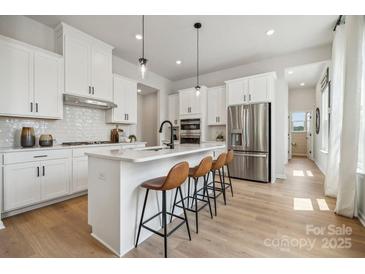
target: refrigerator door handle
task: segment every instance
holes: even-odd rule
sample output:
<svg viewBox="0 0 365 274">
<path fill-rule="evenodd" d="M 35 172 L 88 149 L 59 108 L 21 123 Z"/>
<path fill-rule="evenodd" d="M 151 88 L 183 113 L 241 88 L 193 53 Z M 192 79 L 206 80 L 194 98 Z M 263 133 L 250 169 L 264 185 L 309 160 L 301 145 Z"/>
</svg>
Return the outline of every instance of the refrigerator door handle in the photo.
<svg viewBox="0 0 365 274">
<path fill-rule="evenodd" d="M 268 155 L 266 154 L 254 154 L 244 153 L 240 153 L 234 152 L 234 155 L 240 156 L 251 157 L 266 158 L 267 158 Z"/>
</svg>

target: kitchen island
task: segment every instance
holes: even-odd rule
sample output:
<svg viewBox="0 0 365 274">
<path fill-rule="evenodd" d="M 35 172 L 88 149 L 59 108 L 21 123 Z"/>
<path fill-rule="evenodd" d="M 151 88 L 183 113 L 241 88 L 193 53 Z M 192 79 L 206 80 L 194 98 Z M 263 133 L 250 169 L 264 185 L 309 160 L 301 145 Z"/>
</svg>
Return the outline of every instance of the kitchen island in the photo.
<svg viewBox="0 0 365 274">
<path fill-rule="evenodd" d="M 221 143 L 206 143 L 198 145 L 176 145 L 174 149 L 163 147 L 149 147 L 137 149 L 106 150 L 88 154 L 88 182 L 89 186 L 88 195 L 88 222 L 92 229 L 91 235 L 117 255 L 122 256 L 134 247 L 144 196 L 144 189 L 139 187 L 143 181 L 160 176 L 166 176 L 171 167 L 180 162 L 187 161 L 191 167 L 197 165 L 203 157 L 215 154 L 225 149 L 225 145 Z M 145 219 L 161 210 L 161 195 L 157 192 L 151 194 L 146 207 Z M 148 224 L 158 231 L 161 227 L 161 223 L 157 218 Z M 168 210 L 171 210 L 174 192 L 170 191 L 167 195 Z M 151 235 L 151 231 L 141 230 L 140 243 Z M 176 210 L 178 214 L 183 213 Z"/>
</svg>

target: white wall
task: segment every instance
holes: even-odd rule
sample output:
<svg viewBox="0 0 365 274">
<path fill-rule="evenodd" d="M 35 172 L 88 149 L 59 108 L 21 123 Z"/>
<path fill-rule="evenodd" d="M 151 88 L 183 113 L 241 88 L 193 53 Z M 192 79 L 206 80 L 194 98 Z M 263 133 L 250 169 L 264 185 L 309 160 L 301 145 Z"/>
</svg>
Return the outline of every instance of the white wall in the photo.
<svg viewBox="0 0 365 274">
<path fill-rule="evenodd" d="M 289 89 L 289 112 L 301 112 L 312 111 L 315 109 L 316 101 L 316 94 L 314 86 L 313 88 L 305 88 L 293 89 Z"/>
<path fill-rule="evenodd" d="M 316 164 L 322 172 L 324 174 L 326 174 L 328 153 L 325 152 L 321 150 L 321 140 L 323 131 L 321 128 L 319 134 L 315 133 L 314 138 L 314 160 Z M 320 86 L 320 81 L 326 71 L 326 67 L 322 73 L 319 81 L 316 86 L 315 91 L 315 109 L 318 107 L 320 110 L 320 114 L 322 114 L 323 113 L 322 108 L 321 91 Z M 314 127 L 315 125 L 315 112 L 314 114 Z"/>
<path fill-rule="evenodd" d="M 147 146 L 154 146 L 158 145 L 157 135 L 159 124 L 157 118 L 157 93 L 153 93 L 149 94 L 143 95 L 138 95 L 138 106 L 139 106 L 137 122 L 137 131 L 140 135 L 139 139 L 142 141 L 147 142 Z M 138 121 L 140 122 L 138 125 Z"/>
<path fill-rule="evenodd" d="M 276 165 L 276 173 L 277 177 L 284 177 L 285 172 L 284 168 L 288 158 L 288 125 L 287 121 L 288 113 L 288 88 L 284 72 L 285 68 L 313 63 L 331 59 L 331 45 L 304 50 L 286 55 L 260 61 L 210 73 L 206 74 L 200 76 L 200 82 L 209 87 L 216 86 L 224 84 L 224 81 L 265 72 L 276 71 L 278 78 L 276 84 L 276 95 L 275 93 L 276 107 L 274 113 L 276 121 L 276 131 L 274 144 L 276 148 L 276 155 L 273 155 L 273 161 Z M 185 88 L 194 86 L 195 78 L 191 77 L 183 80 L 173 82 L 172 87 L 172 92 Z"/>
<path fill-rule="evenodd" d="M 0 16 L 0 34 L 15 39 L 34 45 L 41 48 L 55 52 L 56 51 L 55 44 L 55 34 L 53 29 L 30 18 L 23 16 Z M 158 119 L 160 122 L 167 118 L 167 95 L 171 87 L 172 82 L 167 79 L 152 72 L 148 71 L 145 79 L 141 80 L 139 69 L 136 65 L 128 62 L 118 57 L 113 56 L 113 72 L 135 80 L 141 83 L 154 88 L 158 90 Z M 126 126 L 122 126 L 128 133 L 135 134 L 137 129 L 136 126 Z"/>
</svg>

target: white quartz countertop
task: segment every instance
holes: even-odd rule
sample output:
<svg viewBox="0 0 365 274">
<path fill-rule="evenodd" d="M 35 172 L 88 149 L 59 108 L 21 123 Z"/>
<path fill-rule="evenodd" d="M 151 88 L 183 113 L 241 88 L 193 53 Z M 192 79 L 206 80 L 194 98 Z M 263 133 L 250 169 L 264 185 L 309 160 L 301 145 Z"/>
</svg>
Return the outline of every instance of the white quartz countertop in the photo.
<svg viewBox="0 0 365 274">
<path fill-rule="evenodd" d="M 114 160 L 132 162 L 138 163 L 139 162 L 144 162 L 185 155 L 195 153 L 214 150 L 219 149 L 223 149 L 226 147 L 224 143 L 218 142 L 214 143 L 190 144 L 181 144 L 175 145 L 174 149 L 165 148 L 161 149 L 163 147 L 149 147 L 137 149 L 106 150 L 93 153 L 84 153 L 90 157 L 92 157 Z"/>
<path fill-rule="evenodd" d="M 42 147 L 36 146 L 31 148 L 13 147 L 0 148 L 0 153 L 22 152 L 33 151 L 44 151 L 49 150 L 68 149 L 83 148 L 102 147 L 115 146 L 119 146 L 122 148 L 127 148 L 130 146 L 140 145 L 144 145 L 147 143 L 145 142 L 133 142 L 131 143 L 112 143 L 102 144 L 82 145 L 55 145 L 51 147 Z"/>
</svg>

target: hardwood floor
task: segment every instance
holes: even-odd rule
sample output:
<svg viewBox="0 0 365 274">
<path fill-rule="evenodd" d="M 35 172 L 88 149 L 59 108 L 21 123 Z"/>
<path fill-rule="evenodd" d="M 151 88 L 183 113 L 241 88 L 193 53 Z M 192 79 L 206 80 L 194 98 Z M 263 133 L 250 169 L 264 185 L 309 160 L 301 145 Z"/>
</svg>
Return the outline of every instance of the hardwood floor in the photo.
<svg viewBox="0 0 365 274">
<path fill-rule="evenodd" d="M 207 209 L 200 212 L 199 221 L 199 234 L 195 233 L 194 217 L 190 212 L 189 217 L 192 234 L 192 242 L 188 241 L 186 229 L 182 227 L 168 239 L 168 257 L 365 257 L 365 229 L 358 220 L 345 218 L 334 214 L 335 200 L 323 196 L 323 176 L 314 163 L 304 158 L 293 158 L 287 168 L 287 180 L 279 180 L 274 184 L 263 184 L 245 181 L 234 180 L 234 197 L 228 196 L 227 207 L 222 204 L 222 195 L 219 200 L 217 217 L 211 220 Z M 6 230 L 0 230 L 0 257 L 114 257 L 114 255 L 90 236 L 87 221 L 87 197 L 85 196 L 5 219 Z M 125 257 L 163 257 L 163 239 L 157 236 L 153 236 L 128 253 Z M 330 235 L 328 228 L 330 224 L 338 229 L 344 224 L 352 229 L 351 235 Z M 315 235 L 306 231 L 307 227 L 326 230 L 322 235 Z M 323 200 L 318 203 L 318 199 L 324 199 L 330 210 L 320 210 L 319 204 L 323 208 Z M 304 210 L 295 210 L 294 205 L 300 209 L 304 206 Z M 312 248 L 305 244 L 313 244 Z M 346 248 L 350 242 L 351 248 Z"/>
</svg>

